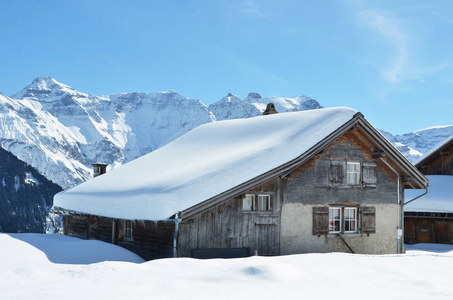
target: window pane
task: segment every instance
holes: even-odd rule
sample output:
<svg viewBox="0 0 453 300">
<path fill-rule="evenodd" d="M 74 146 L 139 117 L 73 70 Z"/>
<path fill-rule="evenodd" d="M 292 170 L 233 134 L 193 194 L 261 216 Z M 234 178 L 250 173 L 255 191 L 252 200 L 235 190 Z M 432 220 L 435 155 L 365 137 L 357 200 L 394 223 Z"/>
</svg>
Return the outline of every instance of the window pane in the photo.
<svg viewBox="0 0 453 300">
<path fill-rule="evenodd" d="M 258 195 L 258 210 L 263 211 L 270 211 L 271 209 L 270 200 L 270 196 L 268 195 Z"/>
<path fill-rule="evenodd" d="M 341 230 L 341 209 L 339 208 L 329 208 L 329 231 L 332 232 L 340 232 Z"/>
<path fill-rule="evenodd" d="M 254 195 L 246 195 L 244 199 L 243 197 L 243 210 L 245 211 L 249 211 L 253 210 Z"/>
<path fill-rule="evenodd" d="M 354 162 L 348 162 L 347 165 L 347 183 L 350 185 L 359 185 L 360 180 L 360 163 Z"/>
<path fill-rule="evenodd" d="M 126 240 L 132 240 L 132 221 L 128 220 L 126 220 L 125 225 L 125 236 Z"/>
<path fill-rule="evenodd" d="M 357 230 L 357 208 L 345 208 L 344 210 L 345 228 L 345 232 L 356 232 Z"/>
</svg>

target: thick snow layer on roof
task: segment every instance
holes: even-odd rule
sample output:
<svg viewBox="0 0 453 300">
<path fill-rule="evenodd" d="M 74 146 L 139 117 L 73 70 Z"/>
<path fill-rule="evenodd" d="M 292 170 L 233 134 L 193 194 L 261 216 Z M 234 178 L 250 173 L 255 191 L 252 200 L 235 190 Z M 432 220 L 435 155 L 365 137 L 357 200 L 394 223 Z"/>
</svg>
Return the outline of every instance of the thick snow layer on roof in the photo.
<svg viewBox="0 0 453 300">
<path fill-rule="evenodd" d="M 329 108 L 298 112 L 278 114 L 210 123 L 200 126 L 169 144 L 151 153 L 66 191 L 56 194 L 54 206 L 85 213 L 127 219 L 163 220 L 179 212 L 211 198 L 284 164 L 298 157 L 329 135 L 352 118 L 357 112 L 349 108 Z"/>
<path fill-rule="evenodd" d="M 430 188 L 427 195 L 404 206 L 404 211 L 409 212 L 436 212 L 453 213 L 453 176 L 449 175 L 426 175 L 429 181 Z M 425 192 L 423 190 L 405 190 L 405 199 L 408 201 Z"/>
</svg>

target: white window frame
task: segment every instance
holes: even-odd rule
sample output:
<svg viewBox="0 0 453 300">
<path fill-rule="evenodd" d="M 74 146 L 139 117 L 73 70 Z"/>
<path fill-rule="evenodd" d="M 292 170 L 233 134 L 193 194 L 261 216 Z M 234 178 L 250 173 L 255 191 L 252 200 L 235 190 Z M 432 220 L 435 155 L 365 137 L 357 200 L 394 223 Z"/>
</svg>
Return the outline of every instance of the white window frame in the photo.
<svg viewBox="0 0 453 300">
<path fill-rule="evenodd" d="M 273 211 L 273 207 L 272 196 L 269 194 L 246 194 L 242 199 L 242 208 L 243 212 L 271 212 Z"/>
<path fill-rule="evenodd" d="M 260 211 L 272 211 L 272 206 L 271 199 L 270 195 L 266 194 L 258 194 L 257 201 L 257 210 Z"/>
<path fill-rule="evenodd" d="M 124 225 L 124 237 L 126 241 L 133 241 L 133 232 L 132 221 L 130 220 L 125 220 Z"/>
<path fill-rule="evenodd" d="M 332 206 L 334 207 L 329 207 L 329 233 L 334 234 L 342 233 L 347 234 L 358 233 L 358 207 Z M 337 222 L 339 225 L 339 230 L 335 230 Z M 339 219 L 334 217 L 338 217 L 339 214 Z"/>
<path fill-rule="evenodd" d="M 347 233 L 355 233 L 357 232 L 358 224 L 357 225 L 358 220 L 357 215 L 358 209 L 355 207 L 344 207 L 344 232 Z M 351 230 L 346 230 L 346 228 L 348 228 L 347 224 L 349 223 L 349 229 Z M 353 217 L 351 217 L 351 213 L 349 212 L 353 212 Z M 351 224 L 353 224 L 353 228 L 352 228 Z"/>
<path fill-rule="evenodd" d="M 347 185 L 354 186 L 359 186 L 360 184 L 360 175 L 361 166 L 360 162 L 347 162 Z M 353 180 L 354 177 L 357 180 Z"/>
<path fill-rule="evenodd" d="M 253 194 L 246 194 L 244 198 L 243 199 L 243 205 L 242 207 L 243 211 L 254 211 L 256 210 L 255 199 L 255 195 Z M 250 203 L 247 202 L 250 201 Z"/>
<path fill-rule="evenodd" d="M 329 233 L 341 233 L 342 231 L 342 211 L 341 207 L 329 207 Z M 339 224 L 339 231 L 335 230 L 337 221 Z M 339 214 L 339 219 L 337 219 L 335 218 L 337 214 L 332 213 L 334 212 L 338 212 Z"/>
</svg>

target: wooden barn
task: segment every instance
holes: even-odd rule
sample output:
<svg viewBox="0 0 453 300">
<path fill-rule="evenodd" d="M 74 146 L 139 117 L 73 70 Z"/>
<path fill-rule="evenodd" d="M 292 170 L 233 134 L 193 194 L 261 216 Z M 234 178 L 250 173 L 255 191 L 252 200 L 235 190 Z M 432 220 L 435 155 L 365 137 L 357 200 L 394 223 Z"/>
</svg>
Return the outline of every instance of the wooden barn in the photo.
<svg viewBox="0 0 453 300">
<path fill-rule="evenodd" d="M 64 233 L 68 235 L 101 240 L 123 246 L 148 259 L 167 257 L 240 257 L 252 255 L 280 255 L 315 252 L 347 252 L 377 254 L 399 253 L 403 252 L 402 235 L 402 204 L 404 200 L 404 189 L 426 189 L 428 181 L 408 160 L 359 113 L 349 108 L 331 108 L 281 114 L 271 114 L 248 119 L 229 120 L 202 125 L 162 148 L 55 196 L 54 211 L 64 215 Z"/>
<path fill-rule="evenodd" d="M 428 194 L 423 198 L 407 205 L 404 209 L 404 218 L 405 242 L 410 244 L 415 243 L 436 243 L 453 244 L 453 135 L 432 149 L 418 160 L 415 164 L 418 170 L 428 178 L 430 186 Z"/>
</svg>

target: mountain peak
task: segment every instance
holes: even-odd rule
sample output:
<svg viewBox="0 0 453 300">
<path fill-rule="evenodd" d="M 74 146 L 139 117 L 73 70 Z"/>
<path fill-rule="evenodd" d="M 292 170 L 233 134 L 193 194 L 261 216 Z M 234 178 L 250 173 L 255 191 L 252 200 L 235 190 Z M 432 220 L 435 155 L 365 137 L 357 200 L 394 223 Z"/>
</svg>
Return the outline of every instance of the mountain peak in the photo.
<svg viewBox="0 0 453 300">
<path fill-rule="evenodd" d="M 250 92 L 246 98 L 253 99 L 261 99 L 262 97 L 259 93 L 251 92 Z"/>
<path fill-rule="evenodd" d="M 30 88 L 40 90 L 49 90 L 57 88 L 55 87 L 64 88 L 69 88 L 69 87 L 57 81 L 53 78 L 49 76 L 39 76 L 33 80 L 31 84 L 26 87 L 26 88 Z"/>
<path fill-rule="evenodd" d="M 11 98 L 18 99 L 29 97 L 36 97 L 41 98 L 45 97 L 50 94 L 55 90 L 62 91 L 72 94 L 76 91 L 73 88 L 61 83 L 57 81 L 53 78 L 49 76 L 40 76 L 35 78 L 32 82 L 19 92 L 11 96 Z"/>
</svg>

